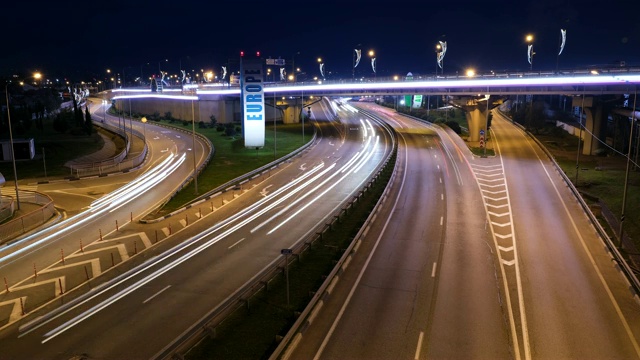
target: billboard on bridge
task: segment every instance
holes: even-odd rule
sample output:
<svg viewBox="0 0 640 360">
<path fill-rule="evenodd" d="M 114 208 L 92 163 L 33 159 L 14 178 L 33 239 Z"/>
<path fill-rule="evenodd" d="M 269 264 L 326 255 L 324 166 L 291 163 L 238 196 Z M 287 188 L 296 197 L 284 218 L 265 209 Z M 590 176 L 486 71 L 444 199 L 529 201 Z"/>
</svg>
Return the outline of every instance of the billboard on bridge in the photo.
<svg viewBox="0 0 640 360">
<path fill-rule="evenodd" d="M 245 147 L 250 148 L 259 148 L 264 147 L 265 135 L 264 91 L 263 86 L 264 76 L 262 63 L 260 59 L 243 59 L 241 66 L 241 95 L 243 119 L 243 130 Z"/>
</svg>

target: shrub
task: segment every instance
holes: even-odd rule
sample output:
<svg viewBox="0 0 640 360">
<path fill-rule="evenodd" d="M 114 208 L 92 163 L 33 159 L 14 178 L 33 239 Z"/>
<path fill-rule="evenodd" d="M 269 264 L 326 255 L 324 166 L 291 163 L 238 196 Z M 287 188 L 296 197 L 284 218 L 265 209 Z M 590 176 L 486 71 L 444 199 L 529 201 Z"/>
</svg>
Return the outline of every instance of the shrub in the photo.
<svg viewBox="0 0 640 360">
<path fill-rule="evenodd" d="M 462 134 L 462 130 L 460 126 L 457 122 L 453 121 L 447 121 L 446 124 L 448 126 L 455 132 L 458 134 Z"/>
</svg>

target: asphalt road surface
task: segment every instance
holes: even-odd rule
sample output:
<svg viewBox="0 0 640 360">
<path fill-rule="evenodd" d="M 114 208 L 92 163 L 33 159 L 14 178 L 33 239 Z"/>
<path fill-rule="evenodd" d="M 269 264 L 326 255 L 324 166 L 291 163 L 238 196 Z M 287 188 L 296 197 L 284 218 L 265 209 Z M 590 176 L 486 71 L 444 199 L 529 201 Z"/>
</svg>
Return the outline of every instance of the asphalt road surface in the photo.
<svg viewBox="0 0 640 360">
<path fill-rule="evenodd" d="M 39 318 L 35 313 L 27 327 L 27 321 L 5 328 L 0 339 L 4 358 L 22 358 L 26 355 L 41 358 L 69 358 L 80 355 L 92 358 L 151 358 L 192 324 L 231 295 L 257 273 L 280 257 L 280 250 L 307 238 L 312 230 L 325 222 L 327 214 L 338 208 L 343 201 L 350 198 L 377 168 L 392 148 L 391 139 L 381 128 L 358 113 L 341 109 L 341 121 L 335 121 L 324 101 L 313 108 L 313 117 L 319 122 L 320 136 L 311 150 L 274 173 L 247 186 L 216 206 L 221 210 L 204 212 L 187 226 L 180 226 L 174 222 L 174 231 L 156 246 L 151 239 L 154 229 L 140 229 L 131 225 L 111 243 L 113 247 L 121 246 L 125 236 L 139 236 L 138 246 L 148 243 L 155 246 L 144 254 L 130 259 L 137 267 L 105 285 L 92 286 L 82 299 L 72 305 L 57 307 L 59 316 Z M 167 244 L 174 245 L 170 251 L 158 251 Z M 166 224 L 159 223 L 165 234 Z M 108 257 L 99 263 L 108 262 Z M 48 313 L 49 307 L 41 312 Z"/>
<path fill-rule="evenodd" d="M 306 329 L 291 358 L 318 359 L 529 358 L 639 358 L 636 336 L 639 332 L 638 302 L 578 203 L 541 150 L 519 129 L 495 114 L 492 133 L 497 156 L 488 158 L 473 157 L 456 135 L 427 126 L 395 114 L 392 110 L 368 106 L 395 127 L 401 136 L 398 165 L 401 173 L 372 230 L 310 327 Z"/>
</svg>

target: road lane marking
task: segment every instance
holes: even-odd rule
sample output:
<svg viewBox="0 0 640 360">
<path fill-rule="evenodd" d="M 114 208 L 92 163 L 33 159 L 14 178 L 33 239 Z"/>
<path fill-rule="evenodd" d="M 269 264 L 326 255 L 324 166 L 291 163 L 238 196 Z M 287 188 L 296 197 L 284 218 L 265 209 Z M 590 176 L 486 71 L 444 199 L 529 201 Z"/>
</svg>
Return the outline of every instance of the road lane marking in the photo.
<svg viewBox="0 0 640 360">
<path fill-rule="evenodd" d="M 228 249 L 231 249 L 232 248 L 244 240 L 246 239 L 244 238 L 243 238 L 239 240 L 233 244 L 228 247 Z"/>
<path fill-rule="evenodd" d="M 422 343 L 424 335 L 424 332 L 421 331 L 418 340 L 418 342 L 414 359 L 417 360 L 419 359 Z"/>
<path fill-rule="evenodd" d="M 156 297 L 171 287 L 171 285 L 169 285 L 167 286 L 150 297 L 144 301 L 143 300 L 143 304 L 145 304 L 150 301 L 154 298 Z"/>
<path fill-rule="evenodd" d="M 443 216 L 441 216 L 440 221 L 440 226 L 444 225 L 443 224 Z"/>
<path fill-rule="evenodd" d="M 432 278 L 435 277 L 437 266 L 437 264 L 438 263 L 434 262 L 432 267 L 432 271 L 431 276 Z"/>
</svg>

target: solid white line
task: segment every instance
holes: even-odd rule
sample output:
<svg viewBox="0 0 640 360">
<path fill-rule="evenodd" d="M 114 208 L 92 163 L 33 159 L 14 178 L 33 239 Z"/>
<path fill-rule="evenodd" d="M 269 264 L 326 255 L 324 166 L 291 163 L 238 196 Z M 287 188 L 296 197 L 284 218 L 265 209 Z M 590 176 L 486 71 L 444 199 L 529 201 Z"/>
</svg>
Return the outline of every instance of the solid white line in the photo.
<svg viewBox="0 0 640 360">
<path fill-rule="evenodd" d="M 246 239 L 244 238 L 243 238 L 239 240 L 233 244 L 228 247 L 228 249 L 230 249 L 238 244 L 244 240 Z"/>
<path fill-rule="evenodd" d="M 144 301 L 143 300 L 143 304 L 145 304 L 165 291 L 171 287 L 171 285 L 169 285 L 164 288 Z"/>
<path fill-rule="evenodd" d="M 519 259 L 519 254 L 517 250 L 517 244 L 513 219 L 513 214 L 511 213 L 510 196 L 509 188 L 507 179 L 505 175 L 504 181 L 507 195 L 506 197 L 510 214 L 510 219 L 513 251 L 514 257 L 513 261 L 515 266 L 516 278 L 516 287 L 518 296 L 519 310 L 521 324 L 520 324 L 523 340 L 524 358 L 527 360 L 531 360 L 531 350 L 528 329 L 528 325 L 525 307 L 522 282 L 518 257 Z M 503 169 L 503 173 L 507 174 L 504 168 L 504 159 L 502 158 L 501 151 L 497 136 L 494 135 L 496 145 L 500 154 L 500 162 Z"/>
<path fill-rule="evenodd" d="M 435 261 L 433 264 L 431 276 L 432 278 L 435 277 L 437 267 L 437 263 Z"/>
<path fill-rule="evenodd" d="M 421 349 L 424 333 L 424 332 L 421 331 L 419 337 L 417 346 L 414 359 L 417 360 L 419 359 L 419 357 Z"/>
</svg>

